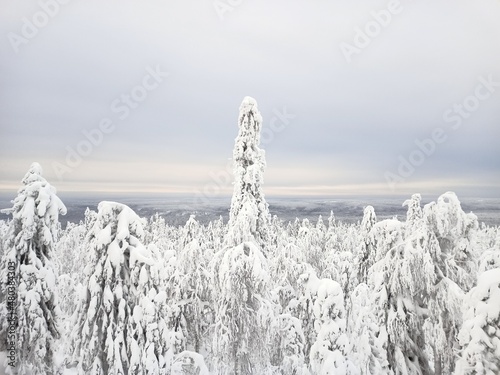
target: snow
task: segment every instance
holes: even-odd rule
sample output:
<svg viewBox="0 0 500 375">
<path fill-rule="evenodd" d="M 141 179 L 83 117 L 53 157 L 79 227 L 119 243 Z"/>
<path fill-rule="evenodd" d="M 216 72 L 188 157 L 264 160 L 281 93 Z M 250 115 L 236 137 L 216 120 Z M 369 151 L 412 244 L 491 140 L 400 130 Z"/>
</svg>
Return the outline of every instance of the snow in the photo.
<svg viewBox="0 0 500 375">
<path fill-rule="evenodd" d="M 111 232 L 112 228 L 111 224 L 108 224 L 102 229 L 98 232 L 97 236 L 97 240 L 96 244 L 98 247 L 102 247 L 108 244 L 112 241 Z"/>
<path fill-rule="evenodd" d="M 476 315 L 484 316 L 487 322 L 492 322 L 499 318 L 500 318 L 500 268 L 496 268 L 485 272 L 480 275 L 478 279 L 478 283 L 471 296 L 476 301 L 481 301 L 488 300 L 488 304 L 480 304 L 476 309 Z"/>
<path fill-rule="evenodd" d="M 108 244 L 107 249 L 108 258 L 111 263 L 115 269 L 121 268 L 120 267 L 124 260 L 124 250 L 125 246 L 121 247 L 120 246 L 117 240 L 113 240 L 112 242 Z"/>
<path fill-rule="evenodd" d="M 486 271 L 479 275 L 477 286 L 471 290 L 468 295 L 469 301 L 469 308 L 464 316 L 465 320 L 458 336 L 459 341 L 463 349 L 461 354 L 461 358 L 457 363 L 457 375 L 478 373 L 490 375 L 497 374 L 500 370 L 500 268 Z"/>
<path fill-rule="evenodd" d="M 183 375 L 187 373 L 195 373 L 199 375 L 210 375 L 207 367 L 204 361 L 203 356 L 197 353 L 188 351 L 183 351 L 175 356 L 172 364 L 171 373 L 173 375 Z"/>
</svg>

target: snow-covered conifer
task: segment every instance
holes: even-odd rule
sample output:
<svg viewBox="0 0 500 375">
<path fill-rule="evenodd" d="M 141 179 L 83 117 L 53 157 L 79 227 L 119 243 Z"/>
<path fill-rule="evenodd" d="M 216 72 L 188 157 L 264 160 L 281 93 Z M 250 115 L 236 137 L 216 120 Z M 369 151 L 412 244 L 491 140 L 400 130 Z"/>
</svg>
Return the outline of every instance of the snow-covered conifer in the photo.
<svg viewBox="0 0 500 375">
<path fill-rule="evenodd" d="M 411 231 L 411 229 L 415 223 L 422 219 L 423 215 L 421 205 L 420 206 L 421 199 L 421 195 L 417 193 L 412 195 L 411 199 L 406 200 L 403 204 L 403 207 L 406 206 L 408 207 L 407 213 L 406 222 L 407 231 Z"/>
<path fill-rule="evenodd" d="M 160 307 L 165 304 L 165 294 L 157 289 L 158 270 L 154 268 L 155 261 L 150 250 L 143 245 L 144 229 L 145 221 L 141 219 L 127 206 L 113 202 L 101 202 L 98 207 L 98 214 L 92 227 L 87 236 L 87 248 L 90 253 L 90 262 L 85 268 L 85 280 L 80 301 L 76 314 L 71 346 L 73 358 L 77 363 L 81 374 L 159 374 L 165 363 L 161 357 L 166 347 L 163 337 L 167 336 L 165 330 L 166 324 L 162 325 L 160 317 L 165 313 Z"/>
<path fill-rule="evenodd" d="M 365 206 L 363 213 L 363 217 L 360 229 L 360 244 L 356 256 L 356 266 L 358 273 L 358 281 L 361 283 L 367 283 L 368 274 L 368 270 L 372 265 L 371 261 L 375 259 L 370 256 L 375 250 L 373 239 L 369 234 L 373 227 L 377 221 L 376 215 L 373 206 Z"/>
<path fill-rule="evenodd" d="M 273 319 L 272 307 L 269 301 L 269 274 L 267 262 L 259 247 L 253 242 L 245 242 L 233 248 L 229 248 L 218 253 L 213 264 L 213 270 L 215 287 L 214 296 L 216 322 L 215 320 L 213 345 L 214 355 L 214 365 L 217 374 L 227 374 L 244 375 L 260 373 L 269 365 L 269 353 L 268 346 L 269 327 Z"/>
<path fill-rule="evenodd" d="M 233 153 L 233 171 L 235 179 L 228 226 L 228 231 L 225 242 L 226 246 L 237 246 L 246 241 L 255 241 L 262 249 L 267 245 L 269 234 L 269 225 L 270 217 L 267 204 L 262 189 L 264 169 L 266 165 L 264 151 L 259 147 L 262 118 L 257 106 L 257 102 L 252 97 L 245 97 L 240 107 L 239 120 L 239 132 L 235 142 Z"/>
<path fill-rule="evenodd" d="M 0 285 L 3 294 L 8 297 L 2 302 L 12 314 L 11 318 L 18 318 L 14 324 L 16 336 L 15 340 L 10 339 L 7 346 L 16 352 L 14 369 L 19 374 L 54 374 L 54 353 L 57 349 L 56 341 L 60 336 L 59 318 L 60 314 L 57 295 L 57 279 L 55 267 L 51 259 L 58 236 L 59 224 L 59 214 L 66 214 L 66 208 L 56 194 L 56 189 L 50 185 L 42 175 L 42 167 L 37 163 L 33 163 L 22 181 L 23 185 L 13 203 L 13 207 L 6 211 L 12 215 L 5 244 L 5 250 L 0 267 Z"/>
<path fill-rule="evenodd" d="M 434 371 L 436 375 L 452 373 L 455 363 L 455 354 L 458 349 L 458 343 L 455 339 L 462 324 L 464 294 L 468 292 L 475 280 L 477 273 L 478 254 L 477 237 L 477 218 L 472 214 L 465 214 L 461 208 L 460 202 L 454 193 L 448 192 L 438 198 L 437 203 L 431 202 L 424 207 L 421 217 L 412 221 L 411 228 L 407 228 L 407 237 L 413 249 L 413 254 L 421 254 L 420 262 L 426 264 L 427 271 L 421 273 L 422 277 L 418 278 L 415 282 L 425 289 L 418 293 L 419 304 L 427 309 L 429 317 L 425 323 L 424 328 L 426 335 L 427 345 L 431 347 L 434 357 Z"/>
<path fill-rule="evenodd" d="M 304 333 L 303 347 L 306 363 L 310 365 L 311 374 L 327 374 L 331 373 L 348 374 L 358 373 L 349 358 L 351 346 L 346 334 L 346 313 L 344 305 L 344 296 L 341 286 L 336 282 L 330 279 L 319 279 L 313 268 L 309 266 L 299 278 L 299 285 L 298 296 L 289 302 L 286 312 L 299 319 Z"/>
<path fill-rule="evenodd" d="M 300 228 L 299 229 L 297 237 L 298 239 L 297 244 L 301 249 L 306 258 L 306 261 L 316 270 L 316 274 L 322 276 L 325 270 L 328 266 L 328 261 L 325 256 L 325 228 L 320 218 L 318 227 L 313 226 L 308 219 L 304 219 Z"/>
<path fill-rule="evenodd" d="M 172 291 L 172 298 L 171 303 L 176 305 L 175 310 L 177 314 L 182 315 L 182 319 L 178 316 L 173 318 L 177 321 L 186 323 L 185 327 L 177 325 L 176 329 L 184 329 L 188 347 L 199 354 L 201 348 L 202 338 L 205 337 L 209 322 L 206 318 L 211 315 L 211 310 L 209 306 L 211 287 L 211 278 L 208 267 L 209 263 L 213 256 L 213 252 L 206 247 L 207 240 L 198 222 L 192 215 L 182 230 L 181 245 L 183 247 L 180 251 L 177 258 L 177 266 L 174 274 L 170 279 L 169 284 Z"/>
<path fill-rule="evenodd" d="M 464 317 L 464 324 L 458 336 L 459 341 L 462 348 L 454 375 L 495 375 L 500 373 L 500 267 L 486 271 L 479 276 L 477 286 L 472 289 L 468 294 L 469 308 Z"/>
<path fill-rule="evenodd" d="M 352 225 L 338 225 L 333 232 L 329 231 L 325 245 L 321 255 L 324 258 L 325 266 L 322 276 L 330 278 L 336 281 L 341 285 L 346 302 L 349 298 L 350 294 L 358 283 L 357 279 L 356 264 L 355 260 L 356 256 L 354 252 L 359 245 L 359 236 L 358 229 Z"/>
<path fill-rule="evenodd" d="M 387 359 L 387 335 L 385 326 L 379 326 L 379 321 L 377 317 L 377 309 L 381 307 L 371 303 L 375 300 L 372 295 L 373 293 L 367 285 L 362 283 L 356 287 L 351 296 L 349 327 L 349 336 L 353 345 L 353 352 L 352 357 L 353 361 L 360 370 L 361 375 L 387 375 L 391 373 Z"/>
<path fill-rule="evenodd" d="M 393 219 L 386 219 L 374 224 L 369 234 L 370 240 L 369 240 L 373 245 L 374 251 L 368 252 L 368 263 L 370 266 L 379 261 L 385 258 L 386 254 L 397 245 L 403 241 L 404 230 L 403 225 L 400 221 Z"/>
<path fill-rule="evenodd" d="M 297 375 L 311 375 L 305 363 L 304 354 L 304 349 L 305 339 L 304 334 L 300 320 L 288 314 L 283 314 L 278 317 L 278 328 L 275 339 L 276 345 L 276 349 L 279 353 L 278 357 L 280 362 L 277 367 L 280 375 L 296 374 Z"/>
<path fill-rule="evenodd" d="M 311 348 L 310 355 L 310 364 L 312 372 L 319 375 L 336 374 L 357 374 L 358 372 L 350 358 L 351 348 L 346 332 L 346 315 L 344 305 L 344 297 L 342 289 L 339 283 L 329 279 L 317 279 L 313 273 L 308 280 L 309 287 L 316 290 L 313 309 L 315 321 L 314 326 L 317 334 L 317 338 Z"/>
<path fill-rule="evenodd" d="M 224 248 L 217 252 L 212 262 L 214 282 L 214 299 L 216 319 L 214 329 L 214 362 L 217 370 L 222 374 L 232 374 L 241 375 L 261 371 L 269 362 L 269 354 L 267 349 L 268 328 L 274 316 L 269 299 L 269 266 L 266 258 L 268 250 L 270 214 L 261 188 L 265 164 L 264 151 L 259 148 L 262 119 L 255 100 L 249 97 L 245 97 L 240 107 L 239 122 L 239 133 L 236 139 L 233 154 L 233 165 L 235 180 L 228 227 L 224 241 Z"/>
<path fill-rule="evenodd" d="M 372 230 L 372 234 L 378 232 L 377 240 L 376 261 L 369 273 L 369 283 L 374 291 L 374 296 L 381 301 L 372 305 L 382 306 L 382 312 L 376 312 L 379 326 L 385 326 L 387 330 L 387 352 L 390 369 L 397 374 L 427 374 L 431 371 L 428 359 L 425 352 L 425 337 L 422 328 L 425 317 L 425 310 L 422 304 L 422 295 L 429 295 L 428 287 L 432 286 L 434 282 L 434 268 L 428 252 L 421 248 L 420 237 L 415 237 L 415 242 L 408 239 L 404 241 L 403 227 L 395 220 L 385 220 L 375 225 Z"/>
<path fill-rule="evenodd" d="M 428 227 L 438 241 L 441 253 L 440 259 L 435 259 L 439 268 L 443 275 L 458 284 L 465 292 L 469 291 L 474 283 L 477 272 L 477 266 L 479 255 L 475 246 L 475 237 L 478 226 L 477 217 L 471 213 L 467 214 L 462 210 L 460 202 L 454 192 L 448 192 L 441 195 L 436 202 L 432 202 L 423 207 L 423 215 Z"/>
<path fill-rule="evenodd" d="M 195 352 L 187 351 L 183 351 L 175 356 L 172 360 L 171 370 L 169 375 L 210 375 L 208 368 L 205 363 L 203 356 Z"/>
</svg>

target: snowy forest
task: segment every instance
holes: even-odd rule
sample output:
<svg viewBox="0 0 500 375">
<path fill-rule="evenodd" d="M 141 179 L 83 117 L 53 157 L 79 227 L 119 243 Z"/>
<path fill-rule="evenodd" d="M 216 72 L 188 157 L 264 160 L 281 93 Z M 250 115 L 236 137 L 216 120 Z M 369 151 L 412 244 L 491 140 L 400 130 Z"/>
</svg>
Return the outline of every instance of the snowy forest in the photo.
<svg viewBox="0 0 500 375">
<path fill-rule="evenodd" d="M 172 226 L 160 215 L 142 219 L 126 205 L 103 200 L 96 211 L 87 209 L 83 221 L 62 226 L 60 221 L 67 209 L 54 188 L 43 176 L 40 164 L 32 163 L 9 210 L 9 221 L 0 221 L 0 353 L 6 373 L 35 375 L 68 374 L 169 374 L 302 375 L 351 374 L 437 375 L 446 374 L 500 375 L 500 228 L 479 223 L 475 214 L 464 212 L 455 193 L 446 192 L 424 207 L 417 192 L 402 203 L 407 209 L 406 220 L 378 220 L 373 206 L 365 207 L 357 223 L 341 223 L 334 217 L 285 222 L 270 214 L 264 193 L 265 152 L 259 147 L 262 119 L 255 100 L 246 96 L 241 105 L 233 155 L 234 189 L 227 223 L 222 218 L 202 225 L 193 215 L 183 226 Z"/>
</svg>

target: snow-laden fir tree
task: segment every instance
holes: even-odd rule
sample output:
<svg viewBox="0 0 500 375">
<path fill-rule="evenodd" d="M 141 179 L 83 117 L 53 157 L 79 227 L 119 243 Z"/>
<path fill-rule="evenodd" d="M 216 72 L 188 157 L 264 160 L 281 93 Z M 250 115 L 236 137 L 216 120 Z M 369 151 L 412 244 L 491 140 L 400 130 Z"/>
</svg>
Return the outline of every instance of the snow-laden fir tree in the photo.
<svg viewBox="0 0 500 375">
<path fill-rule="evenodd" d="M 280 354 L 279 356 L 278 373 L 281 375 L 287 375 L 291 374 L 300 375 L 311 375 L 305 363 L 304 352 L 305 338 L 301 322 L 298 318 L 294 317 L 289 314 L 283 314 L 278 317 L 278 328 L 275 340 L 277 350 Z"/>
<path fill-rule="evenodd" d="M 337 225 L 334 235 L 328 236 L 322 255 L 326 264 L 326 268 L 323 273 L 323 277 L 327 276 L 341 285 L 345 300 L 349 299 L 350 294 L 358 283 L 355 260 L 356 256 L 353 252 L 359 245 L 360 240 L 357 228 L 351 225 Z"/>
<path fill-rule="evenodd" d="M 66 208 L 56 194 L 56 189 L 50 185 L 42 175 L 42 167 L 37 163 L 33 163 L 22 181 L 23 185 L 13 203 L 13 207 L 5 211 L 12 215 L 5 245 L 5 252 L 2 259 L 0 273 L 1 291 L 6 298 L 2 303 L 1 311 L 9 310 L 15 313 L 8 318 L 17 317 L 17 327 L 14 340 L 10 339 L 7 346 L 16 352 L 14 372 L 20 375 L 54 374 L 54 353 L 57 349 L 57 341 L 61 333 L 58 325 L 60 313 L 57 295 L 57 278 L 54 264 L 51 259 L 58 237 L 59 225 L 59 214 L 66 214 Z M 8 317 L 2 317 L 2 322 L 6 322 Z"/>
<path fill-rule="evenodd" d="M 299 285 L 299 276 L 310 266 L 306 263 L 302 248 L 296 245 L 296 239 L 290 237 L 283 231 L 279 239 L 275 255 L 270 263 L 270 274 L 275 286 L 273 292 L 275 302 L 279 304 L 283 312 L 292 298 L 296 298 Z"/>
<path fill-rule="evenodd" d="M 203 338 L 207 336 L 207 331 L 209 323 L 208 319 L 211 315 L 210 298 L 211 287 L 210 282 L 211 277 L 208 266 L 214 254 L 206 246 L 207 241 L 199 223 L 198 223 L 192 215 L 183 228 L 183 233 L 180 240 L 180 251 L 177 258 L 176 270 L 168 282 L 172 297 L 170 303 L 174 305 L 171 328 L 185 337 L 187 347 L 181 350 L 189 349 L 199 353 L 202 348 Z"/>
<path fill-rule="evenodd" d="M 259 147 L 262 122 L 262 117 L 258 109 L 256 100 L 250 97 L 245 97 L 240 106 L 239 122 L 239 132 L 234 144 L 233 157 L 234 189 L 231 204 L 227 234 L 225 240 L 226 246 L 236 246 L 245 241 L 254 241 L 263 249 L 268 244 L 270 216 L 262 188 L 264 171 L 266 164 L 264 151 Z"/>
<path fill-rule="evenodd" d="M 452 373 L 455 363 L 455 354 L 458 349 L 458 345 L 455 339 L 462 324 L 463 306 L 464 295 L 469 291 L 477 274 L 478 252 L 478 245 L 476 240 L 477 226 L 477 218 L 472 214 L 466 214 L 461 208 L 460 202 L 454 193 L 448 192 L 439 197 L 436 203 L 432 202 L 425 206 L 422 213 L 422 219 L 413 220 L 413 224 L 408 229 L 412 234 L 414 248 L 424 249 L 420 253 L 430 257 L 427 262 L 429 270 L 424 274 L 430 276 L 433 267 L 434 275 L 431 286 L 425 286 L 427 293 L 421 293 L 421 304 L 425 306 L 430 314 L 425 326 L 427 333 L 427 342 L 433 348 L 434 356 L 434 371 L 436 375 Z M 419 280 L 431 282 L 428 277 Z"/>
<path fill-rule="evenodd" d="M 440 259 L 435 259 L 440 270 L 443 275 L 456 283 L 466 292 L 470 290 L 475 281 L 475 277 L 477 274 L 477 265 L 479 256 L 476 246 L 476 236 L 478 225 L 476 216 L 471 213 L 467 214 L 462 210 L 460 202 L 455 193 L 448 192 L 441 195 L 436 202 L 432 202 L 424 207 L 423 215 L 430 230 L 435 236 L 439 244 L 441 255 Z"/>
<path fill-rule="evenodd" d="M 326 229 L 320 216 L 317 226 L 313 226 L 308 219 L 304 219 L 298 233 L 298 240 L 297 244 L 302 250 L 306 257 L 306 261 L 313 266 L 317 274 L 321 276 L 323 275 L 328 265 L 329 260 L 325 256 L 325 243 L 326 237 L 325 235 Z"/>
<path fill-rule="evenodd" d="M 348 334 L 353 344 L 353 352 L 352 359 L 359 369 L 362 375 L 389 375 L 391 373 L 387 359 L 387 334 L 386 327 L 378 324 L 377 313 L 377 308 L 371 303 L 373 291 L 371 291 L 367 284 L 361 283 L 355 289 L 351 295 L 350 302 L 350 314 Z"/>
<path fill-rule="evenodd" d="M 71 316 L 76 309 L 77 297 L 77 291 L 83 281 L 82 265 L 87 263 L 86 258 L 87 254 L 84 250 L 86 230 L 85 224 L 81 222 L 80 224 L 69 223 L 60 237 L 55 250 L 56 265 L 58 266 L 58 292 L 61 310 L 65 317 Z M 64 323 L 68 328 L 71 323 L 71 319 L 64 319 Z"/>
<path fill-rule="evenodd" d="M 372 232 L 386 221 L 385 229 L 392 229 L 388 231 L 378 232 L 383 235 L 377 240 L 376 260 L 380 259 L 374 264 L 369 272 L 369 285 L 374 292 L 372 305 L 377 307 L 375 312 L 379 326 L 384 326 L 387 330 L 387 343 L 386 343 L 389 367 L 395 374 L 421 375 L 430 374 L 431 370 L 428 359 L 424 351 L 425 345 L 424 333 L 422 329 L 424 318 L 420 296 L 430 293 L 425 288 L 433 283 L 434 270 L 433 265 L 424 249 L 414 246 L 412 241 L 404 240 L 404 232 L 402 227 L 391 221 L 386 220 L 375 225 Z"/>
<path fill-rule="evenodd" d="M 354 375 L 359 373 L 357 369 L 350 359 L 351 349 L 349 340 L 346 333 L 346 314 L 344 304 L 344 297 L 342 289 L 339 283 L 329 279 L 318 279 L 314 274 L 310 274 L 307 283 L 307 287 L 313 291 L 314 299 L 313 311 L 314 313 L 314 327 L 317 334 L 317 338 L 310 350 L 310 366 L 313 374 L 322 375 L 338 374 L 341 375 Z"/>
<path fill-rule="evenodd" d="M 299 277 L 304 271 L 310 267 L 305 261 L 305 257 L 303 253 L 302 248 L 296 245 L 296 239 L 289 237 L 286 231 L 282 230 L 277 242 L 276 252 L 270 262 L 270 274 L 273 286 L 272 295 L 273 302 L 277 307 L 279 311 L 272 330 L 273 338 L 272 354 L 271 363 L 278 368 L 279 373 L 284 375 L 292 373 L 303 374 L 308 373 L 305 357 L 305 338 L 301 321 L 291 315 L 288 310 L 290 300 L 297 300 L 299 285 Z"/>
<path fill-rule="evenodd" d="M 358 281 L 361 283 L 367 283 L 368 274 L 368 270 L 372 265 L 371 261 L 375 260 L 369 255 L 375 251 L 373 242 L 369 234 L 373 227 L 377 221 L 376 215 L 373 207 L 369 205 L 364 208 L 360 231 L 360 243 L 358 251 L 355 258 L 356 260 L 356 266 L 358 273 Z"/>
<path fill-rule="evenodd" d="M 311 374 L 356 374 L 357 370 L 350 360 L 350 343 L 346 333 L 346 316 L 343 291 L 338 282 L 325 278 L 319 279 L 311 266 L 307 264 L 307 268 L 299 278 L 299 289 L 295 298 L 291 299 L 287 307 L 286 312 L 299 319 L 305 338 L 301 340 L 306 363 L 310 365 Z"/>
<path fill-rule="evenodd" d="M 423 219 L 423 214 L 421 206 L 421 195 L 417 193 L 412 195 L 411 199 L 406 200 L 403 204 L 403 207 L 408 206 L 406 220 L 407 236 L 411 231 L 411 230 L 419 220 Z"/>
<path fill-rule="evenodd" d="M 273 310 L 268 296 L 269 292 L 269 274 L 267 260 L 254 242 L 245 242 L 240 245 L 223 250 L 216 255 L 213 266 L 215 289 L 215 316 L 213 349 L 214 373 L 222 375 L 240 375 L 261 374 L 269 365 L 269 328 L 273 319 Z"/>
<path fill-rule="evenodd" d="M 464 317 L 464 324 L 458 336 L 459 341 L 462 348 L 454 375 L 496 375 L 500 373 L 500 267 L 486 271 L 479 276 L 477 286 L 472 289 L 467 297 L 469 308 Z"/>
<path fill-rule="evenodd" d="M 166 294 L 157 288 L 159 270 L 155 268 L 155 259 L 148 248 L 143 245 L 144 223 L 128 206 L 113 202 L 101 202 L 98 207 L 98 214 L 87 236 L 87 249 L 90 253 L 90 263 L 85 266 L 85 281 L 75 318 L 71 349 L 73 358 L 78 364 L 78 369 L 81 374 L 103 375 L 136 374 L 159 374 L 166 373 L 166 365 L 163 356 L 167 349 L 168 325 L 164 322 L 166 299 Z"/>
<path fill-rule="evenodd" d="M 240 107 L 239 122 L 239 133 L 236 139 L 233 154 L 235 180 L 228 227 L 224 241 L 224 248 L 215 254 L 212 264 L 215 312 L 216 320 L 214 326 L 214 352 L 213 359 L 216 373 L 240 375 L 260 373 L 269 365 L 269 352 L 268 348 L 269 326 L 274 317 L 269 298 L 269 267 L 265 252 L 269 237 L 269 216 L 268 207 L 261 188 L 265 164 L 264 153 L 259 147 L 262 118 L 258 110 L 256 101 L 252 98 L 245 97 Z"/>
<path fill-rule="evenodd" d="M 489 244 L 485 248 L 487 249 L 481 255 L 479 265 L 478 275 L 488 270 L 496 268 L 500 268 L 500 227 L 495 239 Z"/>
</svg>

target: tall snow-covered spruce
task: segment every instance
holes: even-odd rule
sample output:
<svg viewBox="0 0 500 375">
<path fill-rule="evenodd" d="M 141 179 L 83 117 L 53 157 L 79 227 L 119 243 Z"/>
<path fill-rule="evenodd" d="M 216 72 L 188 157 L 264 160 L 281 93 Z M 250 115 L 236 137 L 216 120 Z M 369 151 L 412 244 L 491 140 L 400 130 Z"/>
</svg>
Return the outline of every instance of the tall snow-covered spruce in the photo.
<svg viewBox="0 0 500 375">
<path fill-rule="evenodd" d="M 55 373 L 54 353 L 57 349 L 56 341 L 61 336 L 58 324 L 60 312 L 58 305 L 55 267 L 52 262 L 51 256 L 58 238 L 59 222 L 59 214 L 66 214 L 66 208 L 56 194 L 56 189 L 50 185 L 42 175 L 42 167 L 37 163 L 33 163 L 22 181 L 24 186 L 20 189 L 11 209 L 5 211 L 12 215 L 6 241 L 6 248 L 1 262 L 0 275 L 2 294 L 7 297 L 1 304 L 0 311 L 10 312 L 8 319 L 17 318 L 12 327 L 17 326 L 15 341 L 11 337 L 12 332 L 9 328 L 7 349 L 15 351 L 13 371 L 17 374 L 51 374 Z M 7 317 L 1 317 L 2 323 L 7 321 Z"/>
<path fill-rule="evenodd" d="M 231 205 L 227 236 L 225 240 L 227 246 L 236 246 L 245 241 L 254 240 L 261 248 L 265 247 L 268 241 L 270 216 L 262 188 L 265 165 L 265 151 L 259 148 L 262 123 L 262 117 L 258 109 L 256 100 L 246 96 L 240 106 L 239 121 L 239 132 L 234 144 L 233 157 L 234 188 Z"/>
<path fill-rule="evenodd" d="M 214 297 L 216 320 L 214 327 L 213 361 L 215 373 L 241 375 L 263 373 L 269 366 L 268 336 L 269 326 L 274 317 L 268 295 L 269 271 L 268 261 L 264 254 L 268 238 L 269 212 L 261 187 L 265 163 L 264 153 L 259 147 L 260 134 L 262 119 L 255 100 L 249 97 L 245 97 L 240 107 L 239 122 L 239 133 L 236 139 L 233 153 L 235 182 L 227 233 L 224 240 L 224 248 L 216 254 L 212 263 L 215 290 Z"/>
<path fill-rule="evenodd" d="M 73 360 L 77 362 L 80 374 L 104 374 L 159 374 L 166 373 L 166 365 L 164 355 L 167 350 L 168 330 L 163 311 L 166 306 L 166 294 L 157 288 L 159 270 L 155 268 L 157 263 L 151 251 L 143 245 L 144 223 L 130 208 L 122 204 L 113 202 L 101 202 L 98 207 L 98 215 L 87 236 L 87 250 L 91 253 L 90 262 L 85 269 L 85 281 L 78 309 L 75 315 L 75 321 L 71 347 Z"/>
</svg>

